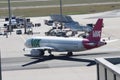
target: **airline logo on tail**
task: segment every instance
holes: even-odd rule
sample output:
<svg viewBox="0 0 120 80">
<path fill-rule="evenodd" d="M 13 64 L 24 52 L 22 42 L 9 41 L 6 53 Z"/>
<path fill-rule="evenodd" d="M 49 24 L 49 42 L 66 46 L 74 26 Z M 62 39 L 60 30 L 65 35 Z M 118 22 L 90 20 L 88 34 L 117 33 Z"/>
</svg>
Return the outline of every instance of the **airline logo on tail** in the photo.
<svg viewBox="0 0 120 80">
<path fill-rule="evenodd" d="M 99 42 L 101 37 L 102 28 L 103 24 L 103 19 L 98 19 L 93 29 L 90 33 L 88 37 L 87 38 L 89 41 L 94 42 Z"/>
<path fill-rule="evenodd" d="M 101 37 L 101 31 L 93 31 L 92 35 L 93 33 L 93 37 Z"/>
<path fill-rule="evenodd" d="M 90 33 L 88 37 L 87 36 L 87 40 L 85 40 L 84 39 L 83 44 L 86 49 L 90 49 L 98 47 L 103 45 L 107 43 L 106 42 L 102 42 L 100 41 L 101 37 L 102 28 L 103 24 L 103 19 L 98 19 L 93 29 Z"/>
</svg>

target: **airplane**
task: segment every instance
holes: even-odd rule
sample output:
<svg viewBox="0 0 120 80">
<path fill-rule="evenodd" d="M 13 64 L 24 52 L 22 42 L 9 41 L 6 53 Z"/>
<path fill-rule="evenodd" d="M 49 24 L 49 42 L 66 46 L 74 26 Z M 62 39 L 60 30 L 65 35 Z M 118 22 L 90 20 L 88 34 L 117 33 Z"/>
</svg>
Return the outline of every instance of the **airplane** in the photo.
<svg viewBox="0 0 120 80">
<path fill-rule="evenodd" d="M 93 30 L 90 32 L 89 36 L 88 36 L 85 38 L 78 38 L 68 37 L 70 38 L 62 37 L 33 37 L 26 40 L 25 45 L 28 48 L 32 49 L 30 53 L 30 56 L 44 56 L 46 50 L 47 51 L 49 51 L 47 52 L 51 55 L 48 56 L 55 56 L 51 53 L 54 52 L 67 52 L 67 56 L 72 56 L 73 54 L 73 52 L 83 51 L 92 49 L 103 46 L 107 44 L 107 42 L 103 40 L 102 42 L 101 37 L 103 23 L 103 19 L 98 19 L 95 25 L 94 26 Z"/>
<path fill-rule="evenodd" d="M 93 24 L 88 24 L 85 26 L 81 25 L 80 26 L 78 22 L 73 22 L 69 23 L 66 23 L 65 22 L 64 27 L 69 29 L 73 31 L 82 31 L 90 33 L 88 32 L 92 31 L 93 27 Z"/>
</svg>

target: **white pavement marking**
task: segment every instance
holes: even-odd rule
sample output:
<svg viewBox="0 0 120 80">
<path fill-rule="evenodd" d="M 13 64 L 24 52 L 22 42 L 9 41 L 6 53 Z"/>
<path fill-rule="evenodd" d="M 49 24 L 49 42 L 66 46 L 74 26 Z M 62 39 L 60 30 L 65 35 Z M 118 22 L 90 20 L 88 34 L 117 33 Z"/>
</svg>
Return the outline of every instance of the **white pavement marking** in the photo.
<svg viewBox="0 0 120 80">
<path fill-rule="evenodd" d="M 25 43 L 26 40 L 21 34 L 20 36 L 23 40 Z"/>
</svg>

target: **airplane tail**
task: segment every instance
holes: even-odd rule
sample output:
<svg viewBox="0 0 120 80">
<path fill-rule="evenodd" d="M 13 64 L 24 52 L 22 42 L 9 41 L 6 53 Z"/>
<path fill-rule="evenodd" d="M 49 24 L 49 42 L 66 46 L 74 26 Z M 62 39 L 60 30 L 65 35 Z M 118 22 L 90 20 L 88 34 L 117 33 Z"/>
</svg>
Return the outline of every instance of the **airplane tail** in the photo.
<svg viewBox="0 0 120 80">
<path fill-rule="evenodd" d="M 89 41 L 94 42 L 99 42 L 101 38 L 101 34 L 103 25 L 103 19 L 98 19 L 95 25 L 94 26 L 93 30 L 92 30 L 87 38 Z"/>
</svg>

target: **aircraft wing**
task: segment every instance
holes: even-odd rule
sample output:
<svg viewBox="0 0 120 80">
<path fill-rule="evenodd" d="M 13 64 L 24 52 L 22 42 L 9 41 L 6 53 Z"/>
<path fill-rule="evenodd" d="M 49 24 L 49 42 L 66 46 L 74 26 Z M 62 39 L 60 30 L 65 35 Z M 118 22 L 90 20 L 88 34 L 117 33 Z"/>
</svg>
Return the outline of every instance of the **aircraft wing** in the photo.
<svg viewBox="0 0 120 80">
<path fill-rule="evenodd" d="M 101 41 L 103 40 L 108 43 L 115 42 L 119 40 L 120 39 L 112 39 L 106 38 L 102 38 Z"/>
<path fill-rule="evenodd" d="M 36 49 L 45 50 L 54 50 L 54 48 L 52 47 L 40 47 Z"/>
<path fill-rule="evenodd" d="M 109 43 L 114 42 L 120 40 L 118 39 L 114 39 L 112 40 L 106 40 L 105 42 Z"/>
<path fill-rule="evenodd" d="M 52 47 L 39 47 L 37 48 L 28 48 L 30 49 L 26 48 L 28 49 L 23 48 L 23 51 L 34 49 L 45 50 L 49 50 L 53 51 L 56 50 Z"/>
</svg>

